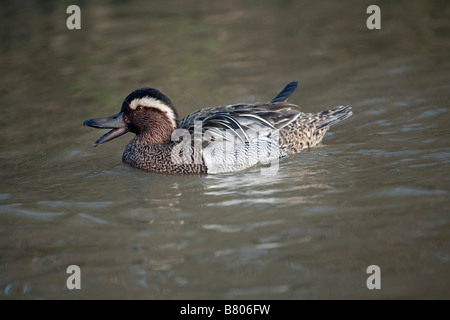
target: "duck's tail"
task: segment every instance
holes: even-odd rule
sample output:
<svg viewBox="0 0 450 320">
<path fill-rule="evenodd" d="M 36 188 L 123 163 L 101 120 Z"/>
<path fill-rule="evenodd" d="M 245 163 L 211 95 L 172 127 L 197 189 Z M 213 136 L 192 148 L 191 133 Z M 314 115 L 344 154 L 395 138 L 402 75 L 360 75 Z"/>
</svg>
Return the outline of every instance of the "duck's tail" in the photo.
<svg viewBox="0 0 450 320">
<path fill-rule="evenodd" d="M 298 85 L 298 82 L 296 81 L 289 83 L 277 96 L 270 101 L 270 103 L 285 102 L 287 102 L 292 94 L 294 92 Z"/>
<path fill-rule="evenodd" d="M 338 122 L 346 119 L 352 115 L 351 107 L 347 106 L 339 106 L 328 110 L 320 112 L 317 114 L 319 119 L 318 124 L 318 129 L 326 128 Z"/>
</svg>

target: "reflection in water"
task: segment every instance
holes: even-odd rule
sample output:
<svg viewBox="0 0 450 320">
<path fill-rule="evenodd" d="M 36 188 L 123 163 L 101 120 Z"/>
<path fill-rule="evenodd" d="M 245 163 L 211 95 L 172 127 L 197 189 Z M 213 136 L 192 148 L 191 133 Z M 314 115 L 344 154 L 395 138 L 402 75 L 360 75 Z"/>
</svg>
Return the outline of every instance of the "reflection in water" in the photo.
<svg viewBox="0 0 450 320">
<path fill-rule="evenodd" d="M 163 4 L 139 0 L 133 4 L 81 2 L 82 30 L 67 31 L 64 2 L 5 2 L 0 13 L 1 89 L 2 101 L 0 171 L 0 298 L 59 298 L 234 299 L 371 298 L 449 298 L 449 192 L 448 167 L 450 160 L 448 117 L 448 2 L 382 2 L 382 30 L 370 31 L 365 27 L 366 5 L 362 1 L 315 3 L 257 1 L 189 2 L 173 0 Z M 122 151 L 132 136 L 128 135 L 95 149 L 90 146 L 99 134 L 82 127 L 83 120 L 116 112 L 127 94 L 140 86 L 154 86 L 169 94 L 182 116 L 200 108 L 241 102 L 268 101 L 285 82 L 298 80 L 300 85 L 292 100 L 309 113 L 337 105 L 350 104 L 355 116 L 326 135 L 321 147 L 281 160 L 276 174 L 256 168 L 230 175 L 183 176 L 145 173 L 120 163 Z M 380 265 L 385 285 L 380 292 L 368 291 L 365 286 L 367 265 Z M 82 291 L 74 292 L 65 288 L 66 268 L 75 263 L 82 269 Z"/>
<path fill-rule="evenodd" d="M 210 175 L 205 178 L 205 196 L 214 196 L 214 199 L 222 201 L 216 202 L 210 202 L 207 206 L 218 206 L 235 207 L 249 206 L 261 204 L 267 204 L 271 205 L 275 208 L 297 204 L 317 202 L 317 198 L 323 191 L 331 188 L 329 184 L 326 180 L 326 170 L 320 166 L 320 156 L 307 154 L 293 155 L 293 159 L 281 159 L 279 171 L 268 174 L 259 167 L 244 173 L 240 173 L 229 175 Z M 299 166 L 298 160 L 304 162 Z"/>
</svg>

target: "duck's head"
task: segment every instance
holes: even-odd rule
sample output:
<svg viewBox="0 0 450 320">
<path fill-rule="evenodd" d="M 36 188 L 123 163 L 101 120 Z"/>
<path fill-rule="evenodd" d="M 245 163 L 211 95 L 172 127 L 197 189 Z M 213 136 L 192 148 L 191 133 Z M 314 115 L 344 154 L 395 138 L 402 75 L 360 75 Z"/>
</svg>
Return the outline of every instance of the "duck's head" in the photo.
<svg viewBox="0 0 450 320">
<path fill-rule="evenodd" d="M 179 121 L 177 112 L 169 98 L 161 92 L 152 88 L 142 88 L 134 91 L 126 97 L 122 105 L 121 111 L 117 114 L 109 117 L 86 120 L 83 124 L 90 127 L 112 129 L 94 143 L 94 147 L 98 145 L 112 140 L 128 132 L 136 133 L 138 140 L 142 143 L 161 143 L 170 140 L 172 132 L 178 128 Z"/>
</svg>

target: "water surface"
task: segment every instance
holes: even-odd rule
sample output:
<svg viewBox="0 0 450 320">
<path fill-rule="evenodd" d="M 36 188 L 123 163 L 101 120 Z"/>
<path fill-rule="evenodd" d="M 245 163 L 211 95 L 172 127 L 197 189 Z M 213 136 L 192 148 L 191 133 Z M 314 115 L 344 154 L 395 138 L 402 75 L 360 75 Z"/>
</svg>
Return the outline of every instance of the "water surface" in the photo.
<svg viewBox="0 0 450 320">
<path fill-rule="evenodd" d="M 2 2 L 0 14 L 1 74 L 0 165 L 0 299 L 351 299 L 407 299 L 450 298 L 449 137 L 449 43 L 450 11 L 447 1 L 379 1 L 382 12 L 382 30 L 367 30 L 366 1 L 323 2 L 299 1 L 173 1 L 133 1 L 124 5 L 113 1 L 79 2 L 82 12 L 82 30 L 69 31 L 66 26 L 68 2 Z M 300 104 L 306 112 L 316 112 L 338 105 L 351 105 L 355 115 L 330 129 L 321 146 L 282 160 L 275 174 L 264 173 L 258 168 L 227 175 L 181 176 L 142 172 L 121 163 L 121 152 L 132 137 L 131 133 L 94 149 L 91 144 L 104 132 L 81 126 L 84 120 L 117 113 L 125 96 L 137 87 L 152 86 L 167 92 L 182 117 L 200 108 L 242 102 L 268 101 L 288 82 L 298 80 L 300 85 L 290 102 Z M 82 271 L 81 290 L 66 289 L 66 268 L 75 263 Z M 376 264 L 381 268 L 382 290 L 367 290 L 367 266 Z"/>
</svg>

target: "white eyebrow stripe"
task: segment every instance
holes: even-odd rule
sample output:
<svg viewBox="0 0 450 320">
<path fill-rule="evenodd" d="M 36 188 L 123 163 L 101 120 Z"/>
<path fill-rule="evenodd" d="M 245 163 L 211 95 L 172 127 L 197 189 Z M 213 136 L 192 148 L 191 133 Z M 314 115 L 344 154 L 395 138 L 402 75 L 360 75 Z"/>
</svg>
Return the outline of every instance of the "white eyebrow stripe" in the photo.
<svg viewBox="0 0 450 320">
<path fill-rule="evenodd" d="M 129 107 L 134 110 L 140 105 L 144 107 L 152 107 L 158 109 L 166 114 L 172 123 L 173 127 L 176 128 L 176 121 L 174 112 L 172 108 L 166 104 L 161 101 L 151 97 L 142 97 L 144 98 L 134 99 L 134 100 L 130 102 Z"/>
</svg>

